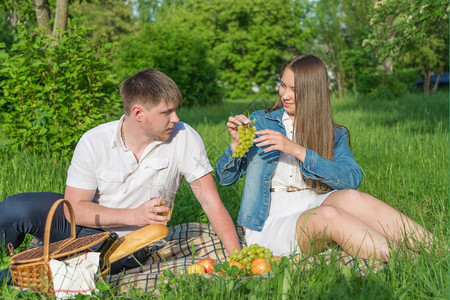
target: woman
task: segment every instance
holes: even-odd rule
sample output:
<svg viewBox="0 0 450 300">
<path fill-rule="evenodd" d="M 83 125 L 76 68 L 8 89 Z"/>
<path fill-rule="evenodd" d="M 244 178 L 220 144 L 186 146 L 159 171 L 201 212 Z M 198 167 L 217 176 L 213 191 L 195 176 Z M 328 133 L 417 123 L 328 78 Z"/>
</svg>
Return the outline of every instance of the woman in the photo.
<svg viewBox="0 0 450 300">
<path fill-rule="evenodd" d="M 246 177 L 238 221 L 246 230 L 247 244 L 255 243 L 269 248 L 277 255 L 285 255 L 300 251 L 304 253 L 322 251 L 329 245 L 338 244 L 350 255 L 387 261 L 390 253 L 390 242 L 401 242 L 406 240 L 412 244 L 429 240 L 430 234 L 407 216 L 372 196 L 356 190 L 361 182 L 362 173 L 349 148 L 350 136 L 346 128 L 333 122 L 330 102 L 328 74 L 324 63 L 315 55 L 301 55 L 293 58 L 283 67 L 278 101 L 266 111 L 256 111 L 249 117 L 256 120 L 257 133 L 253 145 L 243 157 L 231 157 L 239 142 L 238 125 L 250 123 L 243 114 L 228 118 L 227 128 L 233 139 L 231 143 L 217 162 L 216 175 L 221 185 L 232 185 L 242 177 Z"/>
</svg>

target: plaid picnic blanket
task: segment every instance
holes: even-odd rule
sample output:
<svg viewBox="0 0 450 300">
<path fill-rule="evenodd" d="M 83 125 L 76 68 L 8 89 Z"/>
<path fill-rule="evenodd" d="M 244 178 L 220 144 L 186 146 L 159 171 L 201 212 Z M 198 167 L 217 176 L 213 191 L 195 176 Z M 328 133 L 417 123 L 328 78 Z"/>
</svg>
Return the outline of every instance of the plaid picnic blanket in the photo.
<svg viewBox="0 0 450 300">
<path fill-rule="evenodd" d="M 154 251 L 143 266 L 118 274 L 106 276 L 105 281 L 113 287 L 118 287 L 120 291 L 125 291 L 131 287 L 138 288 L 150 293 L 154 290 L 160 278 L 165 270 L 170 269 L 174 275 L 185 272 L 187 266 L 197 262 L 204 258 L 210 258 L 219 263 L 226 261 L 226 252 L 218 236 L 210 226 L 209 224 L 195 223 L 183 223 L 170 228 L 168 236 L 164 239 L 168 242 L 163 247 Z M 363 275 L 368 272 L 375 271 L 382 267 L 382 263 L 369 263 L 363 259 L 357 259 L 344 253 L 342 250 L 337 253 L 324 253 L 319 261 L 327 263 L 332 259 L 337 259 L 343 266 L 356 267 Z M 295 258 L 310 269 L 317 265 L 318 261 L 317 257 L 301 257 L 299 256 Z M 246 245 L 244 228 L 236 224 L 236 230 L 238 234 L 239 240 L 242 247 Z"/>
</svg>

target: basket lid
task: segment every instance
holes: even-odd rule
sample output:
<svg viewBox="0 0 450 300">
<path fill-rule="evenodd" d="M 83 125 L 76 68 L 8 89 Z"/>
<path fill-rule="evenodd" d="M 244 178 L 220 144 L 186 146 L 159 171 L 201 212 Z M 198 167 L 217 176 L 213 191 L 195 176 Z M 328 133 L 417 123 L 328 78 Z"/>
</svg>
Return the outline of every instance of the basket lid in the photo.
<svg viewBox="0 0 450 300">
<path fill-rule="evenodd" d="M 75 254 L 87 249 L 102 242 L 108 238 L 110 234 L 109 232 L 103 232 L 96 234 L 87 236 L 74 239 L 71 237 L 67 239 L 55 242 L 49 244 L 49 259 L 54 259 L 63 257 Z M 11 264 L 22 264 L 36 262 L 44 260 L 44 246 L 40 246 L 22 252 L 10 257 Z"/>
</svg>

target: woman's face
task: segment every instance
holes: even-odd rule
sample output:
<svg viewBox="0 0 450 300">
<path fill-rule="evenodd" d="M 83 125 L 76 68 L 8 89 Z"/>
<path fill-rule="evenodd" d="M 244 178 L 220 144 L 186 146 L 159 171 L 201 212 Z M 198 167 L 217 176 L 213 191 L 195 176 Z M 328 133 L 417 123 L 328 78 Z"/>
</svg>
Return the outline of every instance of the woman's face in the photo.
<svg viewBox="0 0 450 300">
<path fill-rule="evenodd" d="M 285 110 L 290 117 L 294 120 L 295 114 L 295 109 L 296 105 L 295 96 L 295 83 L 294 74 L 292 70 L 286 67 L 282 75 L 281 81 L 281 85 L 279 89 L 279 94 L 283 104 Z"/>
</svg>

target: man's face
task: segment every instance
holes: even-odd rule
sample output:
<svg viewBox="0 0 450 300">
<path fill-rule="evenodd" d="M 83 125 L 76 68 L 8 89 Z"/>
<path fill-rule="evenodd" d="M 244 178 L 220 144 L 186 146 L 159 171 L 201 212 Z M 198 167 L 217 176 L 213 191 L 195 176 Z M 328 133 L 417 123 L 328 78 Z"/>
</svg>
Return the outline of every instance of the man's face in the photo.
<svg viewBox="0 0 450 300">
<path fill-rule="evenodd" d="M 176 106 L 172 104 L 168 104 L 163 101 L 162 100 L 159 104 L 153 107 L 148 110 L 144 109 L 143 112 L 143 128 L 148 138 L 152 141 L 165 141 L 169 138 L 172 131 L 174 127 L 175 123 L 179 122 L 179 119 L 175 111 Z"/>
</svg>

